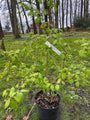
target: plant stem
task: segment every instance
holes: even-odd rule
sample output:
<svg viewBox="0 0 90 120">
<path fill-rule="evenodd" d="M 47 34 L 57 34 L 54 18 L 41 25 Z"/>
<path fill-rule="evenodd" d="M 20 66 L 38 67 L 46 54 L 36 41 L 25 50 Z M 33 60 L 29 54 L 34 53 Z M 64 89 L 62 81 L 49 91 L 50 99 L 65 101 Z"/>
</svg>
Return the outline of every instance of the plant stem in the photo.
<svg viewBox="0 0 90 120">
<path fill-rule="evenodd" d="M 32 107 L 27 116 L 28 117 L 29 117 L 33 109 L 36 104 L 35 102 Z"/>
<path fill-rule="evenodd" d="M 46 55 L 46 76 L 48 79 L 48 52 Z"/>
</svg>

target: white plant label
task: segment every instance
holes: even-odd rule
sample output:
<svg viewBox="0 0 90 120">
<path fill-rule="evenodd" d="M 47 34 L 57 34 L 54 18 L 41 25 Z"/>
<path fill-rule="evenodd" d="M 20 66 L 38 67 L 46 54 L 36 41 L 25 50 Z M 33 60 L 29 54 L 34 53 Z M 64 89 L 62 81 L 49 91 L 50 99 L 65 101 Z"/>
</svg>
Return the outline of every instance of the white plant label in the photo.
<svg viewBox="0 0 90 120">
<path fill-rule="evenodd" d="M 51 47 L 53 51 L 59 55 L 62 53 L 55 47 L 50 43 L 47 41 L 44 43 L 49 47 Z"/>
</svg>

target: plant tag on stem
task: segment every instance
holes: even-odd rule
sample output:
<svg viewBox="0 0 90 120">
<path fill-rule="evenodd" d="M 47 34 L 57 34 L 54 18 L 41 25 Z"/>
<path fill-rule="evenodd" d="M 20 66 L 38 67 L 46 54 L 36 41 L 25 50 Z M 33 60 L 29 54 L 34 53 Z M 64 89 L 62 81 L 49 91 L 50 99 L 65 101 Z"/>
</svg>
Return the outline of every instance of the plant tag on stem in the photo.
<svg viewBox="0 0 90 120">
<path fill-rule="evenodd" d="M 50 43 L 47 41 L 44 43 L 49 47 L 51 47 L 53 51 L 59 55 L 62 53 L 55 47 Z"/>
</svg>

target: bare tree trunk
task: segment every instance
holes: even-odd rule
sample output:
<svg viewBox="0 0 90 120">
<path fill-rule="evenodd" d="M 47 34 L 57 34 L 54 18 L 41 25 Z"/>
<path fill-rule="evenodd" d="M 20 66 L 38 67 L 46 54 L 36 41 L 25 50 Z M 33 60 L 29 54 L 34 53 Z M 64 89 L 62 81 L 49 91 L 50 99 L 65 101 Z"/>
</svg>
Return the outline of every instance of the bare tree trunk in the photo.
<svg viewBox="0 0 90 120">
<path fill-rule="evenodd" d="M 57 11 L 55 11 L 55 28 L 58 28 L 58 12 L 59 0 L 56 0 L 56 5 Z"/>
<path fill-rule="evenodd" d="M 83 0 L 81 0 L 81 15 L 80 22 L 81 20 L 80 25 L 82 28 L 82 19 L 83 7 Z"/>
<path fill-rule="evenodd" d="M 51 10 L 50 6 L 48 6 L 48 10 L 49 16 L 49 27 L 52 28 L 51 25 L 52 25 L 52 21 Z"/>
<path fill-rule="evenodd" d="M 70 0 L 70 25 L 72 28 L 72 0 Z"/>
<path fill-rule="evenodd" d="M 17 18 L 16 13 L 16 0 L 11 0 L 11 4 L 12 16 L 12 20 L 13 24 L 14 34 L 15 38 L 20 38 L 20 36 L 19 31 Z"/>
<path fill-rule="evenodd" d="M 88 14 L 89 4 L 89 0 L 86 0 L 86 16 L 88 19 Z"/>
<path fill-rule="evenodd" d="M 37 30 L 35 22 L 34 15 L 32 18 L 33 22 L 34 34 L 37 34 Z"/>
<path fill-rule="evenodd" d="M 67 0 L 67 4 L 66 15 L 66 26 L 68 26 L 68 0 Z"/>
<path fill-rule="evenodd" d="M 48 9 L 47 4 L 47 0 L 44 0 L 44 8 L 47 12 L 47 7 Z M 45 16 L 45 22 L 47 22 L 47 13 Z"/>
<path fill-rule="evenodd" d="M 34 34 L 37 34 L 37 28 L 36 27 L 34 15 L 32 17 L 33 22 Z M 33 3 L 31 2 L 33 1 L 29 0 L 30 5 Z M 31 9 L 32 9 L 32 8 L 31 7 Z"/>
<path fill-rule="evenodd" d="M 22 10 L 24 14 L 26 20 L 26 24 L 29 32 L 30 32 L 30 27 L 28 21 L 28 20 L 24 7 L 22 7 Z M 22 3 L 22 0 L 19 1 Z"/>
<path fill-rule="evenodd" d="M 77 8 L 77 0 L 76 0 L 75 5 L 74 17 L 74 20 L 76 18 L 76 14 Z"/>
<path fill-rule="evenodd" d="M 39 0 L 36 0 L 36 5 L 38 10 L 40 11 L 40 5 L 38 1 Z M 39 33 L 42 34 L 42 30 L 40 26 L 41 26 L 41 20 L 39 23 Z M 41 17 L 39 13 L 38 17 Z"/>
<path fill-rule="evenodd" d="M 7 4 L 9 12 L 10 19 L 12 28 L 12 32 L 14 33 L 14 27 L 12 17 L 12 13 L 10 8 L 9 1 L 7 0 Z"/>
<path fill-rule="evenodd" d="M 62 25 L 61 24 L 61 15 L 60 18 L 60 29 Z"/>
<path fill-rule="evenodd" d="M 1 21 L 0 22 L 0 38 L 1 40 L 4 36 L 2 28 Z"/>
<path fill-rule="evenodd" d="M 18 3 L 17 2 L 17 7 L 19 15 L 21 27 L 22 32 L 24 35 L 23 23 L 22 25 L 22 20 L 19 7 Z"/>
<path fill-rule="evenodd" d="M 63 0 L 62 1 L 62 28 L 64 31 L 64 7 Z"/>
<path fill-rule="evenodd" d="M 86 15 L 86 0 L 84 0 L 84 19 Z"/>
<path fill-rule="evenodd" d="M 59 4 L 58 8 L 59 6 L 58 11 L 58 21 L 59 23 L 58 24 L 60 25 L 60 21 L 61 23 L 60 18 L 61 14 L 59 13 L 61 12 L 60 7 L 60 2 L 59 0 Z"/>
<path fill-rule="evenodd" d="M 1 21 L 0 22 L 0 39 L 2 39 L 1 47 L 2 50 L 7 51 L 5 49 L 4 40 L 1 38 L 5 37 L 4 36 L 2 28 Z"/>
</svg>

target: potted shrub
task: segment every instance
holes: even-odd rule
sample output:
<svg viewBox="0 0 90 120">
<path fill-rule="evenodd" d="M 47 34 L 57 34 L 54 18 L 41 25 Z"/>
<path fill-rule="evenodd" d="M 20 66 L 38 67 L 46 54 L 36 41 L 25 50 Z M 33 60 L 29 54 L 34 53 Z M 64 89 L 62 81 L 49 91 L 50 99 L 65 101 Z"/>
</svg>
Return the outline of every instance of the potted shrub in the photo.
<svg viewBox="0 0 90 120">
<path fill-rule="evenodd" d="M 43 76 L 39 73 L 34 73 L 36 74 L 32 74 L 30 77 L 30 82 L 33 82 L 35 85 L 41 89 L 42 90 L 38 92 L 35 97 L 35 101 L 37 105 L 38 111 L 38 113 L 40 120 L 56 120 L 59 107 L 61 99 L 58 93 L 59 89 L 59 86 L 60 80 L 57 81 L 55 85 L 53 83 L 49 83 L 51 82 L 45 77 L 43 79 Z"/>
</svg>

